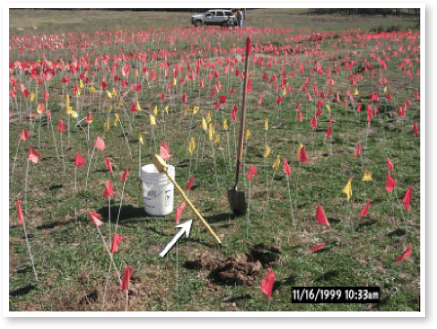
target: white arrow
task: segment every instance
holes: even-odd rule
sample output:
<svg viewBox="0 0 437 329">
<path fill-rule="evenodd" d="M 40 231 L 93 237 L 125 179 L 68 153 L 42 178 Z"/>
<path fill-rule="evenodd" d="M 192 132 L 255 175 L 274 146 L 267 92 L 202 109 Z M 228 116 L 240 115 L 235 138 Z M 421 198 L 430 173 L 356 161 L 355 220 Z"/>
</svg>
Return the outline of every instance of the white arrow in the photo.
<svg viewBox="0 0 437 329">
<path fill-rule="evenodd" d="M 192 223 L 192 220 L 189 220 L 185 222 L 175 226 L 181 228 L 173 238 L 159 255 L 162 257 L 166 257 L 165 256 L 172 248 L 183 235 L 185 233 L 188 239 Z"/>
</svg>

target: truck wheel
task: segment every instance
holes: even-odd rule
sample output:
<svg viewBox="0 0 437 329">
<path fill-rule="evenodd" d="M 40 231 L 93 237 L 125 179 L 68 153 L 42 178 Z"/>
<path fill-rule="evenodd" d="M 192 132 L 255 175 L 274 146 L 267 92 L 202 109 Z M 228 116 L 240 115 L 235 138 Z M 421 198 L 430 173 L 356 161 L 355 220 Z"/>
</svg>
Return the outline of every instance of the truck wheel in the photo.
<svg viewBox="0 0 437 329">
<path fill-rule="evenodd" d="M 197 27 L 202 25 L 202 22 L 197 20 L 198 21 L 196 21 L 192 24 L 195 24 L 193 25 Z"/>
</svg>

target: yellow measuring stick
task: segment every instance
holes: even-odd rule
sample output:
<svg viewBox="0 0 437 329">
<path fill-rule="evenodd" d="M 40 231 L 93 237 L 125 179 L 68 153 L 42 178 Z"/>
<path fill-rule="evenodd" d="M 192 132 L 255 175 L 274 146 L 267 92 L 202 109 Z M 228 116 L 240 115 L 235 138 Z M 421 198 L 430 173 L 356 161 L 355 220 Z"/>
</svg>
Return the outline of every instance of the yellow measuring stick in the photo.
<svg viewBox="0 0 437 329">
<path fill-rule="evenodd" d="M 152 164 L 154 164 L 157 169 L 159 173 L 161 173 L 165 174 L 168 178 L 174 185 L 178 191 L 179 191 L 186 202 L 194 212 L 199 219 L 200 219 L 207 229 L 215 239 L 220 245 L 221 246 L 223 245 L 221 241 L 211 228 L 206 221 L 199 212 L 194 206 L 191 202 L 186 196 L 184 192 L 181 188 L 175 181 L 167 172 L 168 166 L 164 160 L 158 155 L 155 154 L 152 159 Z"/>
</svg>

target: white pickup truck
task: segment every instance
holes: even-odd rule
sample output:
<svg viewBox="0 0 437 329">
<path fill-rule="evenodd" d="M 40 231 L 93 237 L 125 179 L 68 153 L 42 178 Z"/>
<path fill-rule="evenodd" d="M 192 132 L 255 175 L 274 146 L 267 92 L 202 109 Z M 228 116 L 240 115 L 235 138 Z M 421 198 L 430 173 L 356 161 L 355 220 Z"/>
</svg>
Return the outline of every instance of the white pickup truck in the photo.
<svg viewBox="0 0 437 329">
<path fill-rule="evenodd" d="M 191 23 L 195 26 L 210 25 L 233 26 L 237 24 L 235 15 L 232 11 L 219 9 L 215 9 L 213 10 L 209 10 L 204 13 L 199 15 L 195 15 L 191 16 Z"/>
</svg>

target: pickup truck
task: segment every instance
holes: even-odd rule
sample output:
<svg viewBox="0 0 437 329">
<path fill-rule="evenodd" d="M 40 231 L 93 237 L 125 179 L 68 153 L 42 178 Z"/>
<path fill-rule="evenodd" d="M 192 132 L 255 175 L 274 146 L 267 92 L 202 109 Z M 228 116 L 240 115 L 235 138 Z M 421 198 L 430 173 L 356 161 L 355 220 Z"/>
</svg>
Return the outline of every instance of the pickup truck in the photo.
<svg viewBox="0 0 437 329">
<path fill-rule="evenodd" d="M 191 23 L 195 26 L 210 25 L 233 26 L 237 24 L 235 15 L 229 10 L 215 9 L 213 10 L 209 10 L 204 13 L 199 15 L 195 15 L 191 16 Z"/>
</svg>

